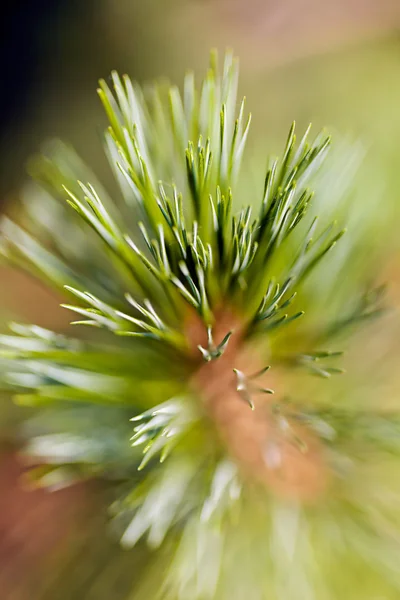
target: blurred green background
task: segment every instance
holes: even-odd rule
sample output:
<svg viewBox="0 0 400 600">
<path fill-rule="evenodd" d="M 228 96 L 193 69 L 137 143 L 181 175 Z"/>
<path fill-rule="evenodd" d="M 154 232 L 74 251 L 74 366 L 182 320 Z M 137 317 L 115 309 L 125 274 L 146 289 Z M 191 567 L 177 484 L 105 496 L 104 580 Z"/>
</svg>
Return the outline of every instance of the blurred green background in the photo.
<svg viewBox="0 0 400 600">
<path fill-rule="evenodd" d="M 204 72 L 210 47 L 233 48 L 241 63 L 241 89 L 258 126 L 253 127 L 247 166 L 249 193 L 256 187 L 268 154 L 280 152 L 290 124 L 294 118 L 302 130 L 312 121 L 316 131 L 325 125 L 341 143 L 355 144 L 364 158 L 355 176 L 366 210 L 373 206 L 376 213 L 376 227 L 370 231 L 391 282 L 391 297 L 398 300 L 400 287 L 397 226 L 399 222 L 400 162 L 398 143 L 400 132 L 400 1 L 394 0 L 255 0 L 88 0 L 84 3 L 60 1 L 49 2 L 15 2 L 3 16 L 1 61 L 3 76 L 0 131 L 0 196 L 3 208 L 13 208 L 20 188 L 26 183 L 25 164 L 30 154 L 37 151 L 46 139 L 57 137 L 71 143 L 107 185 L 111 182 L 101 142 L 105 119 L 96 94 L 97 80 L 115 69 L 143 82 L 150 79 L 168 77 L 179 83 L 187 67 Z M 19 468 L 14 458 L 16 426 L 20 416 L 6 397 L 0 407 L 0 440 L 6 449 L 0 462 L 0 589 L 5 589 L 5 600 L 54 598 L 54 586 L 71 572 L 65 566 L 76 554 L 77 541 L 66 541 L 66 531 L 72 532 L 84 522 L 103 539 L 103 518 L 82 521 L 100 495 L 93 488 L 59 493 L 50 498 L 43 493 L 28 495 L 18 489 Z M 2 290 L 0 302 L 2 328 L 9 319 L 19 319 L 55 329 L 64 329 L 69 316 L 59 309 L 57 297 L 26 276 L 1 266 Z M 107 586 L 102 587 L 102 597 L 122 598 L 131 581 L 131 573 L 115 588 L 121 563 L 130 564 L 131 559 L 121 555 L 113 542 L 105 540 L 94 553 L 93 544 L 80 539 L 80 555 L 92 555 L 92 566 L 56 598 L 87 598 L 100 598 L 96 574 L 108 564 L 110 553 L 119 559 Z M 51 584 L 38 574 L 49 564 L 51 551 L 59 544 L 61 557 Z M 47 542 L 26 548 L 26 540 L 43 538 L 43 515 L 46 514 Z M 22 526 L 16 506 L 26 515 Z"/>
</svg>

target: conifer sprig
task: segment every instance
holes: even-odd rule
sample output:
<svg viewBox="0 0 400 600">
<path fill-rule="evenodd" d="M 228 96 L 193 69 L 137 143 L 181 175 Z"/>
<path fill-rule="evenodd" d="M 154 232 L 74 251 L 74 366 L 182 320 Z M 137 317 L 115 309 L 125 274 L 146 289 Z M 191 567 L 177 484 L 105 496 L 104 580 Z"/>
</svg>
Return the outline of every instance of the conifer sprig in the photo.
<svg viewBox="0 0 400 600">
<path fill-rule="evenodd" d="M 28 426 L 29 453 L 46 464 L 35 473 L 44 484 L 58 485 L 64 476 L 70 481 L 100 474 L 117 481 L 122 497 L 111 507 L 122 530 L 122 544 L 132 547 L 145 535 L 152 547 L 159 547 L 169 533 L 174 556 L 161 598 L 227 600 L 244 589 L 257 598 L 332 597 L 319 586 L 309 587 L 310 567 L 318 561 L 330 582 L 332 568 L 324 560 L 333 546 L 336 566 L 363 535 L 369 549 L 379 542 L 370 556 L 391 555 L 389 528 L 377 526 L 363 531 L 362 515 L 369 501 L 385 514 L 385 492 L 377 501 L 375 489 L 358 501 L 352 486 L 364 485 L 364 449 L 374 447 L 382 456 L 398 455 L 398 415 L 362 414 L 351 405 L 344 411 L 311 397 L 305 403 L 298 389 L 290 391 L 301 399 L 286 403 L 282 391 L 288 371 L 297 367 L 324 378 L 343 372 L 336 362 L 342 354 L 327 343 L 381 313 L 382 289 L 349 299 L 334 322 L 322 321 L 307 313 L 310 304 L 318 306 L 320 287 L 337 276 L 328 267 L 311 301 L 305 278 L 312 277 L 345 232 L 332 223 L 319 228 L 313 205 L 313 184 L 329 148 L 331 138 L 323 134 L 310 141 L 310 127 L 297 142 L 293 123 L 281 158 L 271 160 L 257 201 L 240 198 L 237 183 L 252 118 L 245 115 L 245 100 L 237 102 L 238 64 L 229 52 L 220 76 L 214 52 L 205 81 L 197 87 L 193 73 L 187 74 L 182 90 L 156 84 L 146 89 L 113 72 L 111 88 L 102 80 L 98 91 L 110 124 L 106 132 L 106 151 L 122 197 L 113 201 L 93 175 L 65 147 L 33 162 L 44 208 L 39 212 L 27 196 L 28 216 L 20 225 L 8 218 L 2 219 L 0 252 L 5 260 L 51 284 L 71 299 L 61 305 L 79 315 L 74 324 L 93 327 L 91 342 L 67 337 L 36 326 L 11 325 L 11 335 L 0 335 L 0 375 L 3 388 L 14 392 L 18 403 L 38 407 L 41 415 Z M 316 497 L 327 472 L 342 474 L 331 486 L 340 493 L 325 496 L 316 509 L 309 510 L 292 481 L 308 486 Z M 243 539 L 254 553 L 247 573 L 241 570 Z M 289 503 L 279 497 L 289 476 Z M 323 551 L 311 556 L 317 536 Z M 331 515 L 344 525 L 339 536 Z M 268 369 L 279 362 L 278 374 Z"/>
<path fill-rule="evenodd" d="M 124 281 L 132 279 L 126 293 L 140 295 L 122 310 L 120 297 L 114 306 L 97 294 L 80 290 L 71 273 L 65 289 L 83 302 L 84 306 L 63 305 L 86 318 L 75 323 L 107 328 L 118 334 L 158 340 L 184 350 L 185 344 L 181 315 L 186 306 L 194 308 L 208 329 L 213 326 L 216 309 L 229 298 L 233 309 L 245 315 L 251 325 L 247 334 L 275 329 L 298 318 L 303 310 L 290 315 L 282 312 L 296 296 L 293 290 L 335 244 L 343 233 L 332 234 L 332 225 L 313 240 L 316 224 L 315 220 L 280 291 L 276 288 L 271 298 L 271 263 L 275 254 L 305 217 L 313 194 L 307 187 L 313 174 L 323 160 L 331 138 L 321 135 L 313 142 L 308 142 L 310 127 L 297 145 L 294 123 L 291 128 L 281 160 L 274 160 L 268 170 L 258 216 L 252 217 L 252 206 L 247 206 L 236 212 L 233 207 L 235 183 L 249 130 L 250 118 L 244 119 L 244 99 L 235 117 L 238 63 L 227 53 L 222 78 L 218 75 L 216 59 L 212 54 L 210 70 L 201 90 L 196 89 L 192 73 L 185 78 L 183 98 L 177 88 L 172 87 L 163 103 L 163 89 L 155 87 L 147 98 L 126 76 L 122 79 L 114 72 L 112 76 L 113 92 L 103 80 L 98 92 L 110 123 L 107 135 L 107 144 L 112 164 L 119 170 L 119 177 L 128 205 L 136 202 L 144 220 L 138 224 L 144 244 L 136 242 L 119 219 L 114 218 L 93 185 L 79 182 L 73 191 L 64 185 L 68 202 L 95 233 L 124 273 Z M 5 250 L 18 263 L 21 252 L 31 261 L 35 261 L 43 275 L 58 283 L 58 271 L 66 270 L 15 225 L 6 224 L 10 233 Z M 167 172 L 157 150 L 165 143 L 177 157 L 178 173 Z M 217 358 L 218 352 L 206 355 Z"/>
</svg>

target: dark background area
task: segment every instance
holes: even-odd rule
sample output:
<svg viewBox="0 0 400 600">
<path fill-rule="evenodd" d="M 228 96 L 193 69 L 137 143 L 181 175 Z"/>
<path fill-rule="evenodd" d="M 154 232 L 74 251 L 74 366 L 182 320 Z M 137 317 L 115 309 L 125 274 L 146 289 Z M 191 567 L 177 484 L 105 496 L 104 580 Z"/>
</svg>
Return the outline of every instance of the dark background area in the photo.
<svg viewBox="0 0 400 600">
<path fill-rule="evenodd" d="M 19 0 L 14 0 L 1 10 L 0 23 L 0 71 L 2 79 L 2 92 L 0 96 L 0 146 L 4 148 L 8 144 L 14 145 L 21 123 L 29 112 L 35 91 L 35 87 L 42 86 L 45 80 L 49 59 L 59 50 L 59 33 L 65 26 L 65 19 L 71 18 L 80 3 L 76 0 L 41 0 L 34 2 Z M 9 190 L 14 178 L 5 181 L 6 175 L 3 164 L 8 161 L 3 160 L 0 168 L 1 178 L 0 190 Z M 90 2 L 85 3 L 88 7 Z"/>
<path fill-rule="evenodd" d="M 63 0 L 45 0 L 34 2 L 13 0 L 2 12 L 0 23 L 0 64 L 3 81 L 3 92 L 0 98 L 0 118 L 1 136 L 14 125 L 20 115 L 29 105 L 30 94 L 34 84 L 44 76 L 43 65 L 50 49 L 57 45 L 57 29 L 62 19 L 66 17 L 77 2 L 67 2 Z"/>
<path fill-rule="evenodd" d="M 50 83 L 59 87 L 66 104 L 71 102 L 71 93 L 85 76 L 93 75 L 91 82 L 93 90 L 95 78 L 101 74 L 97 68 L 102 42 L 102 32 L 94 0 L 38 0 L 34 2 L 26 0 L 12 0 L 0 12 L 0 70 L 2 81 L 0 99 L 0 199 L 3 203 L 6 196 L 13 191 L 23 175 L 27 156 L 36 149 L 40 139 L 49 132 L 39 126 L 37 132 L 33 122 L 35 109 Z M 47 104 L 46 110 L 59 114 L 57 107 Z"/>
</svg>

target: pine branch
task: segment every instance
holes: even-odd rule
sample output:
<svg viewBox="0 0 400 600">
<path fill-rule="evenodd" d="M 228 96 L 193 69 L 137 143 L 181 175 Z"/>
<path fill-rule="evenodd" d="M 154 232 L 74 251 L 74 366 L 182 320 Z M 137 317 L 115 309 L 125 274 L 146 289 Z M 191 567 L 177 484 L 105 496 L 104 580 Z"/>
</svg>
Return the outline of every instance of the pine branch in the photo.
<svg viewBox="0 0 400 600">
<path fill-rule="evenodd" d="M 297 142 L 293 123 L 281 157 L 270 161 L 258 201 L 240 199 L 238 181 L 252 117 L 246 115 L 245 100 L 237 101 L 238 63 L 228 52 L 220 75 L 216 55 L 212 52 L 209 70 L 200 87 L 189 72 L 182 89 L 154 84 L 146 90 L 113 72 L 111 88 L 102 79 L 98 92 L 109 122 L 105 135 L 107 155 L 123 200 L 114 201 L 70 150 L 57 150 L 53 162 L 46 157 L 33 161 L 41 192 L 39 206 L 26 196 L 26 216 L 19 225 L 5 217 L 2 222 L 0 252 L 5 261 L 49 283 L 71 299 L 61 305 L 80 316 L 73 323 L 94 328 L 91 343 L 56 334 L 39 327 L 11 324 L 11 335 L 0 335 L 0 383 L 21 404 L 38 407 L 39 416 L 26 427 L 27 451 L 43 463 L 31 478 L 53 488 L 98 474 L 118 480 L 113 514 L 122 528 L 122 543 L 131 548 L 145 535 L 152 547 L 164 546 L 170 568 L 161 590 L 165 597 L 182 600 L 203 598 L 224 600 L 243 590 L 256 598 L 332 597 L 321 586 L 307 587 L 310 566 L 318 562 L 331 590 L 331 572 L 342 572 L 342 562 L 325 566 L 326 544 L 334 542 L 337 555 L 347 557 L 348 548 L 362 538 L 373 562 L 377 555 L 370 550 L 375 544 L 391 557 L 389 528 L 369 526 L 360 516 L 376 502 L 376 490 L 357 501 L 354 486 L 366 484 L 362 469 L 364 450 L 398 457 L 398 415 L 355 410 L 351 405 L 345 413 L 332 406 L 323 406 L 311 393 L 306 405 L 286 402 L 282 392 L 289 370 L 299 367 L 327 379 L 343 371 L 333 362 L 343 353 L 326 349 L 328 340 L 381 314 L 382 289 L 374 290 L 358 301 L 348 297 L 339 318 L 322 330 L 307 302 L 304 281 L 324 265 L 329 279 L 329 259 L 345 231 L 332 223 L 321 228 L 313 215 L 313 187 L 332 140 L 323 133 L 310 140 L 310 126 Z M 345 524 L 338 534 L 331 517 L 340 505 Z M 387 514 L 384 497 L 395 477 L 389 476 L 376 512 Z M 243 539 L 248 544 L 252 565 L 242 569 Z M 284 325 L 290 325 L 297 352 L 287 348 Z M 308 554 L 318 536 L 317 557 Z M 355 464 L 351 477 L 344 477 L 351 462 Z M 267 362 L 281 367 L 270 374 Z M 308 510 L 310 500 L 319 507 Z"/>
</svg>

